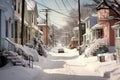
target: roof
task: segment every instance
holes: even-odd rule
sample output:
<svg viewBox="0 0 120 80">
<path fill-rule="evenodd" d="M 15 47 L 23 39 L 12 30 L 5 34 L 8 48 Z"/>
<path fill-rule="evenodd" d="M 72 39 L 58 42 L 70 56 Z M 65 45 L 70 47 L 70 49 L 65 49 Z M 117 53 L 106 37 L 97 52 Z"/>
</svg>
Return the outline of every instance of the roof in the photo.
<svg viewBox="0 0 120 80">
<path fill-rule="evenodd" d="M 93 17 L 98 17 L 98 14 L 95 14 L 95 13 L 91 15 L 86 17 L 84 20 L 85 21 L 86 21 Z"/>
<path fill-rule="evenodd" d="M 98 29 L 102 29 L 102 25 L 98 23 L 99 24 L 94 25 L 92 28 L 93 30 Z"/>
<path fill-rule="evenodd" d="M 35 11 L 35 12 L 38 18 L 38 13 L 37 4 L 33 1 L 29 1 L 31 2 L 27 2 L 27 10 L 30 11 Z"/>
<path fill-rule="evenodd" d="M 108 8 L 104 2 L 102 0 L 102 2 L 98 4 L 96 9 L 98 10 L 103 9 L 108 9 Z"/>
</svg>

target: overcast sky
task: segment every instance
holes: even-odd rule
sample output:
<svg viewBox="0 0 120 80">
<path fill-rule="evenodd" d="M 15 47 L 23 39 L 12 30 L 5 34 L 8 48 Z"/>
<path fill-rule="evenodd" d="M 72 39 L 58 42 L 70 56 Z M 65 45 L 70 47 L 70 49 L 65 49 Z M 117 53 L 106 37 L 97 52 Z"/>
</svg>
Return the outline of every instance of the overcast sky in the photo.
<svg viewBox="0 0 120 80">
<path fill-rule="evenodd" d="M 78 4 L 77 1 L 79 0 L 34 0 L 48 7 L 53 9 L 66 15 L 68 15 L 69 10 L 71 10 L 73 8 L 77 8 Z M 55 26 L 61 27 L 65 25 L 66 25 L 65 18 L 66 20 L 66 16 L 59 14 L 53 11 L 50 11 L 48 17 L 49 15 L 49 23 L 52 24 L 57 25 Z M 38 5 L 38 10 L 39 8 L 38 12 L 39 11 L 39 16 L 40 14 L 39 20 L 42 18 L 43 19 L 47 18 L 45 16 L 45 12 L 40 12 L 41 11 L 43 10 L 41 9 L 46 9 L 46 8 L 40 5 Z M 81 4 L 90 3 L 92 3 L 92 0 L 80 0 Z"/>
</svg>

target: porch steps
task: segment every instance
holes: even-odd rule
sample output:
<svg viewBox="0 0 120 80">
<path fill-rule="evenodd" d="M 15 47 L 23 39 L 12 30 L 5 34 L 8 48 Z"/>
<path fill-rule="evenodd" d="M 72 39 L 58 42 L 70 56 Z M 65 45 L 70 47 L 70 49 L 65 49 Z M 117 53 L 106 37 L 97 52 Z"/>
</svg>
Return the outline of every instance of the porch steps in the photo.
<svg viewBox="0 0 120 80">
<path fill-rule="evenodd" d="M 12 65 L 21 66 L 28 66 L 29 64 L 24 60 L 23 60 L 22 56 L 18 55 L 16 52 L 10 51 L 5 51 L 3 52 L 3 56 L 4 56 L 14 64 Z"/>
</svg>

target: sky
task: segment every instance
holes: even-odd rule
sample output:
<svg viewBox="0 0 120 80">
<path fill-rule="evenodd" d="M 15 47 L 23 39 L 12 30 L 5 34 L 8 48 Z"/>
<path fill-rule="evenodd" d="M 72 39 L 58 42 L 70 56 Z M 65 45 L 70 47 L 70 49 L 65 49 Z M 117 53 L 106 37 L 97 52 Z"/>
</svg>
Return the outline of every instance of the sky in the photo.
<svg viewBox="0 0 120 80">
<path fill-rule="evenodd" d="M 69 11 L 74 8 L 77 8 L 78 4 L 77 1 L 79 0 L 34 0 L 37 1 L 39 3 L 40 3 L 50 8 L 59 12 L 63 14 L 68 15 Z M 49 11 L 51 12 L 48 12 L 48 18 L 49 16 L 48 20 L 49 24 L 53 25 L 51 24 L 53 24 L 57 26 L 59 28 L 61 28 L 67 24 L 66 22 L 66 18 L 69 18 L 65 16 L 57 13 L 53 11 Z M 40 21 L 46 19 L 45 14 L 47 13 L 43 12 L 42 13 L 43 9 L 47 9 L 46 8 L 42 6 L 39 4 L 38 3 L 38 7 L 39 11 L 38 9 L 39 15 L 38 21 Z M 90 3 L 93 1 L 91 0 L 80 0 L 80 2 L 81 4 Z"/>
</svg>

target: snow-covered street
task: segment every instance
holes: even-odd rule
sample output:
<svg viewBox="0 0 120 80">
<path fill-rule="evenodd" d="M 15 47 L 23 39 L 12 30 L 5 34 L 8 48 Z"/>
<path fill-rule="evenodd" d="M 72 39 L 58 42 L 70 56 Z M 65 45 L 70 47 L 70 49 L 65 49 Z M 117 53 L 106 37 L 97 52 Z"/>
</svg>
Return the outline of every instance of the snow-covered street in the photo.
<svg viewBox="0 0 120 80">
<path fill-rule="evenodd" d="M 85 57 L 82 55 L 78 55 L 78 53 L 76 49 L 71 50 L 64 47 L 65 53 L 57 53 L 57 47 L 56 49 L 54 48 L 53 50 L 49 52 L 49 54 L 47 58 L 41 57 L 39 57 L 39 62 L 34 63 L 34 67 L 32 70 L 32 68 L 16 66 L 12 66 L 10 63 L 4 67 L 0 69 L 0 80 L 108 80 L 108 76 L 109 76 L 107 72 L 109 71 L 115 70 L 112 72 L 117 71 L 114 69 L 118 69 L 119 66 L 115 66 L 119 64 L 117 64 L 113 61 L 101 63 L 97 60 L 97 57 L 88 57 L 90 58 Z M 114 75 L 114 72 L 113 74 L 110 75 Z M 114 80 L 114 76 L 113 79 Z"/>
<path fill-rule="evenodd" d="M 80 58 L 77 52 L 75 51 L 71 51 L 71 52 L 66 50 L 65 53 L 51 53 L 51 54 L 47 60 L 47 62 L 46 60 L 42 66 L 42 69 L 44 73 L 44 74 L 41 75 L 41 74 L 35 79 L 37 80 L 106 80 L 100 76 L 99 73 L 96 72 L 88 69 L 85 64 L 80 64 Z M 82 56 L 81 57 L 82 59 Z"/>
</svg>

